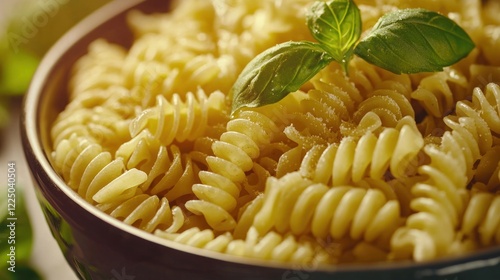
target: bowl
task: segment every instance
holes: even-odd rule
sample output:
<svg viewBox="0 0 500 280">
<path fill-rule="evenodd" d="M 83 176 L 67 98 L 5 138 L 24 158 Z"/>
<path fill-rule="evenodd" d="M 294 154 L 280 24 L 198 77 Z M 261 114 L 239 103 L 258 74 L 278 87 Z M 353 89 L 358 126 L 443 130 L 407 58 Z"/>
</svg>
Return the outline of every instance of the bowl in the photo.
<svg viewBox="0 0 500 280">
<path fill-rule="evenodd" d="M 170 1 L 160 0 L 143 1 L 137 0 L 114 1 L 95 12 L 73 28 L 54 45 L 41 62 L 24 100 L 21 123 L 22 143 L 32 176 L 37 197 L 52 233 L 69 265 L 80 279 L 191 279 L 255 279 L 270 280 L 287 279 L 291 280 L 334 279 L 338 280 L 367 279 L 441 279 L 446 280 L 483 279 L 500 279 L 500 248 L 496 247 L 462 256 L 421 263 L 407 262 L 318 266 L 300 266 L 231 256 L 199 249 L 168 241 L 125 224 L 107 215 L 88 203 L 67 186 L 51 166 L 49 159 L 51 151 L 49 132 L 51 124 L 67 102 L 66 91 L 70 69 L 73 63 L 87 51 L 87 47 L 94 39 L 103 38 L 126 47 L 132 44 L 132 35 L 126 26 L 125 14 L 132 9 L 138 9 L 147 13 L 151 12 L 168 11 Z"/>
</svg>

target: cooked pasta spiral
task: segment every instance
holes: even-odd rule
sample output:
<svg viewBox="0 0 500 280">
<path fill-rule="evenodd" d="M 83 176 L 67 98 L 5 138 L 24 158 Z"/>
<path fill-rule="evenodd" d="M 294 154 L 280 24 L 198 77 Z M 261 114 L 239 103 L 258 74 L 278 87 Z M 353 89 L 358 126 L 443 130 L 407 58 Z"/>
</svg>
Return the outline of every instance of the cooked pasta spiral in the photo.
<svg viewBox="0 0 500 280">
<path fill-rule="evenodd" d="M 210 225 L 217 230 L 229 230 L 234 228 L 236 224 L 230 212 L 234 210 L 242 188 L 241 184 L 246 180 L 246 172 L 253 168 L 253 159 L 259 158 L 261 146 L 272 142 L 274 134 L 278 133 L 280 130 L 272 120 L 263 114 L 253 110 L 244 110 L 227 123 L 227 131 L 222 134 L 219 140 L 211 144 L 214 155 L 206 158 L 210 171 L 200 171 L 199 176 L 201 183 L 193 185 L 193 193 L 200 199 L 188 201 L 186 205 L 187 209 L 196 214 L 203 214 Z"/>
<path fill-rule="evenodd" d="M 88 54 L 84 57 L 76 62 L 75 68 L 79 71 L 75 71 L 70 81 L 70 87 L 71 91 L 70 100 L 76 97 L 80 94 L 92 90 L 106 89 L 112 86 L 124 86 L 125 82 L 124 76 L 122 74 L 122 68 L 126 53 L 125 49 L 118 45 L 109 43 L 102 39 L 92 42 L 89 46 Z"/>
<path fill-rule="evenodd" d="M 388 90 L 395 91 L 407 98 L 409 98 L 412 90 L 411 80 L 409 75 L 398 75 L 374 66 L 359 58 L 356 57 L 351 60 L 350 67 L 351 70 L 349 78 L 356 86 L 359 90 L 361 95 L 365 97 L 378 90 Z"/>
<path fill-rule="evenodd" d="M 457 102 L 457 115 L 470 117 L 479 116 L 481 120 L 486 123 L 488 127 L 482 127 L 481 133 L 486 132 L 486 130 L 490 130 L 498 134 L 500 133 L 500 85 L 493 83 L 489 83 L 484 91 L 478 87 L 473 90 L 472 97 L 472 101 L 461 101 Z M 474 118 L 477 123 L 478 118 Z M 484 150 L 485 146 L 482 150 L 484 153 Z"/>
<path fill-rule="evenodd" d="M 290 234 L 282 235 L 275 232 L 270 232 L 261 237 L 254 228 L 250 229 L 246 239 L 242 240 L 238 239 L 233 239 L 230 234 L 223 234 L 216 236 L 212 229 L 201 230 L 197 228 L 192 228 L 180 233 L 169 233 L 159 230 L 155 231 L 155 235 L 184 244 L 196 247 L 238 256 L 272 260 L 281 262 L 302 263 L 320 263 L 325 262 L 327 254 L 324 249 L 315 240 L 306 238 L 297 238 Z"/>
<path fill-rule="evenodd" d="M 462 221 L 461 229 L 461 233 L 470 236 L 478 235 L 480 243 L 484 246 L 494 244 L 500 244 L 500 215 L 498 215 L 500 208 L 500 195 L 496 194 L 481 192 L 473 194 L 469 202 Z"/>
<path fill-rule="evenodd" d="M 125 223 L 136 227 L 148 232 L 153 232 L 153 230 L 163 229 L 166 232 L 176 232 L 183 226 L 185 218 L 181 208 L 177 206 L 170 207 L 169 202 L 166 197 L 160 198 L 154 195 L 152 196 L 145 194 L 140 194 L 119 203 L 110 203 L 98 204 L 97 207 L 111 216 L 121 220 Z"/>
<path fill-rule="evenodd" d="M 147 130 L 143 130 L 140 134 L 123 144 L 117 151 L 115 157 L 123 160 L 127 168 L 135 168 L 143 171 L 147 173 L 147 178 L 140 186 L 141 190 L 149 193 L 153 195 L 164 195 L 169 201 L 173 201 L 178 198 L 193 193 L 191 187 L 194 184 L 199 182 L 198 173 L 200 170 L 199 162 L 193 161 L 192 156 L 193 151 L 190 153 L 184 153 L 177 145 L 164 145 Z"/>
<path fill-rule="evenodd" d="M 223 234 L 216 237 L 213 230 L 209 229 L 202 230 L 198 228 L 194 227 L 180 233 L 175 233 L 173 234 L 167 231 L 163 231 L 158 229 L 154 232 L 154 234 L 163 238 L 198 248 L 202 248 L 218 252 L 226 252 L 228 245 L 234 240 L 230 234 Z"/>
<path fill-rule="evenodd" d="M 173 93 L 164 90 L 165 84 L 168 84 L 171 79 L 170 71 L 166 66 L 156 61 L 146 61 L 148 62 L 137 63 L 132 74 L 133 76 L 126 79 L 131 85 L 127 85 L 130 89 L 129 94 L 138 106 L 138 108 L 149 108 L 154 106 L 157 101 L 157 96 L 160 95 L 171 97 Z"/>
<path fill-rule="evenodd" d="M 414 245 L 413 254 L 413 258 L 420 261 L 434 258 L 438 256 L 446 255 L 448 248 L 452 243 L 455 237 L 455 232 L 454 228 L 458 225 L 459 219 L 463 212 L 465 207 L 464 198 L 466 194 L 465 189 L 467 183 L 467 179 L 463 172 L 465 165 L 451 160 L 452 156 L 448 153 L 442 152 L 431 146 L 425 148 L 426 153 L 431 157 L 431 163 L 420 167 L 420 172 L 429 176 L 429 180 L 422 183 L 418 183 L 412 187 L 412 192 L 415 197 L 410 204 L 411 208 L 416 212 L 408 217 L 405 227 L 397 230 L 391 242 L 394 251 L 399 254 L 410 244 Z"/>
<path fill-rule="evenodd" d="M 110 87 L 109 89 L 101 91 L 90 91 L 82 93 L 74 98 L 72 102 L 65 111 L 59 114 L 52 127 L 50 132 L 53 140 L 53 147 L 57 146 L 62 139 L 67 139 L 73 134 L 83 137 L 87 137 L 92 138 L 94 142 L 99 143 L 107 150 L 112 151 L 123 142 L 129 139 L 128 127 L 130 122 L 129 118 L 134 114 L 133 109 L 133 104 L 130 103 L 127 90 L 121 87 Z"/>
<path fill-rule="evenodd" d="M 147 175 L 143 172 L 134 168 L 130 169 L 126 169 L 123 160 L 119 158 L 113 159 L 111 154 L 105 151 L 97 144 L 90 142 L 87 138 L 74 135 L 68 139 L 65 139 L 60 142 L 53 153 L 53 160 L 54 164 L 62 172 L 62 176 L 69 182 L 68 184 L 81 196 L 90 202 L 105 203 L 115 201 L 119 201 L 130 198 L 134 196 L 139 185 L 146 181 Z"/>
<path fill-rule="evenodd" d="M 214 92 L 207 97 L 203 90 L 199 89 L 196 96 L 189 91 L 186 95 L 186 100 L 184 103 L 178 94 L 174 94 L 170 102 L 165 99 L 162 95 L 157 96 L 157 102 L 156 106 L 145 110 L 132 121 L 130 125 L 130 133 L 133 137 L 137 135 L 142 131 L 146 129 L 152 132 L 154 139 L 165 145 L 175 142 L 193 141 L 204 134 L 206 129 L 212 124 L 223 123 L 227 122 L 225 118 L 221 118 L 222 114 L 214 114 L 213 112 L 224 110 L 225 107 L 223 94 L 219 92 Z"/>
<path fill-rule="evenodd" d="M 343 123 L 350 120 L 358 104 L 362 99 L 356 89 L 351 89 L 350 93 L 334 83 L 327 81 L 335 75 L 332 74 L 331 76 L 312 82 L 314 88 L 307 91 L 307 98 L 301 99 L 301 111 L 304 113 L 297 113 L 296 120 L 292 123 L 301 131 L 308 129 L 307 132 L 311 135 L 319 136 L 331 141 L 338 138 L 338 131 Z M 340 73 L 335 73 L 338 75 L 344 75 Z"/>
<path fill-rule="evenodd" d="M 405 125 L 399 130 L 392 128 L 386 128 L 377 136 L 371 132 L 367 133 L 358 139 L 354 137 L 346 137 L 341 140 L 339 144 L 330 144 L 325 147 L 318 146 L 310 150 L 305 156 L 301 166 L 302 174 L 314 181 L 326 184 L 330 182 L 334 185 L 339 185 L 359 182 L 362 178 L 369 177 L 375 179 L 380 179 L 387 176 L 387 171 L 390 171 L 390 176 L 398 178 L 405 176 L 408 172 L 416 173 L 408 168 L 412 167 L 411 162 L 416 158 L 424 144 L 423 138 L 417 130 L 410 125 Z"/>
<path fill-rule="evenodd" d="M 214 9 L 211 3 L 199 1 L 192 8 L 197 11 L 185 9 L 185 12 L 180 11 L 173 16 L 176 21 L 175 25 L 170 21 L 159 20 L 155 22 L 154 31 L 145 33 L 140 29 L 151 28 L 151 25 L 145 25 L 143 19 L 148 17 L 137 11 L 130 14 L 129 21 L 136 30 L 138 37 L 130 50 L 130 54 L 126 59 L 124 67 L 124 75 L 128 81 L 137 81 L 140 72 L 147 75 L 154 74 L 149 67 L 158 67 L 163 77 L 157 87 L 157 91 L 169 98 L 175 93 L 194 92 L 200 87 L 209 92 L 220 90 L 227 91 L 236 77 L 235 73 L 241 71 L 233 57 L 228 55 L 218 54 L 217 37 L 210 31 L 213 22 L 209 23 L 199 20 L 195 22 L 188 20 L 202 12 L 206 16 L 214 16 Z M 182 25 L 185 22 L 181 33 L 177 32 L 178 23 Z M 138 72 L 138 68 L 143 70 Z"/>
<path fill-rule="evenodd" d="M 474 110 L 467 106 L 462 106 L 459 112 L 458 108 L 456 113 L 462 112 L 468 116 L 461 117 L 456 120 L 451 115 L 444 118 L 445 124 L 450 127 L 452 131 L 446 131 L 442 137 L 439 145 L 426 145 L 424 149 L 432 162 L 419 167 L 419 173 L 428 176 L 429 179 L 412 187 L 412 191 L 415 196 L 411 203 L 411 208 L 417 212 L 407 219 L 406 227 L 397 231 L 392 241 L 393 246 L 396 251 L 401 249 L 408 244 L 414 244 L 413 258 L 417 260 L 430 259 L 447 254 L 448 247 L 452 244 L 456 234 L 455 229 L 458 225 L 461 217 L 465 211 L 467 196 L 466 188 L 474 175 L 474 165 L 492 145 L 492 135 L 485 121 Z"/>
<path fill-rule="evenodd" d="M 453 108 L 457 99 L 454 98 L 454 94 L 450 88 L 448 83 L 449 77 L 445 72 L 439 72 L 426 77 L 421 80 L 417 89 L 411 93 L 412 99 L 418 100 L 427 113 L 435 117 L 442 117 L 449 113 Z"/>
<path fill-rule="evenodd" d="M 451 183 L 443 174 L 437 173 L 435 176 L 441 179 L 438 186 L 440 189 L 431 184 L 419 183 L 412 187 L 412 192 L 415 197 L 410 203 L 411 208 L 417 212 L 410 215 L 407 219 L 406 226 L 398 229 L 394 234 L 391 240 L 392 249 L 396 255 L 403 256 L 409 253 L 416 261 L 423 261 L 447 254 L 447 250 L 453 242 L 455 235 L 454 227 L 458 224 L 457 218 L 460 214 L 456 208 L 463 208 L 463 198 L 464 192 L 456 192 L 456 190 L 442 190 L 446 187 L 452 188 L 454 186 L 445 184 Z M 447 200 L 451 197 L 457 199 L 458 206 Z M 406 252 L 408 246 L 412 246 L 412 252 Z"/>
<path fill-rule="evenodd" d="M 306 128 L 318 130 L 317 134 L 324 138 L 330 138 L 339 131 L 345 136 L 360 136 L 369 131 L 373 131 L 383 126 L 388 127 L 396 127 L 399 120 L 407 116 L 415 118 L 415 113 L 410 101 L 411 82 L 408 76 L 382 72 L 371 65 L 356 60 L 355 65 L 359 64 L 366 68 L 358 69 L 347 79 L 341 71 L 327 67 L 326 73 L 320 72 L 319 77 L 311 81 L 313 88 L 307 92 L 309 97 L 302 100 L 301 105 L 309 110 L 304 111 L 304 123 L 308 123 Z M 349 81 L 351 83 L 342 83 L 338 81 Z M 324 127 L 322 132 L 318 129 Z M 320 122 L 311 117 L 316 117 Z"/>
<path fill-rule="evenodd" d="M 479 161 L 475 170 L 474 179 L 473 189 L 476 189 L 493 193 L 499 191 L 500 191 L 500 146 L 494 146 L 489 150 L 485 153 Z"/>
<path fill-rule="evenodd" d="M 355 123 L 360 123 L 367 114 L 376 114 L 380 120 L 380 125 L 384 127 L 396 127 L 400 120 L 407 116 L 415 118 L 415 113 L 409 99 L 408 99 L 400 92 L 390 89 L 380 89 L 372 92 L 360 103 L 356 111 L 353 115 L 353 119 Z"/>
<path fill-rule="evenodd" d="M 399 203 L 395 200 L 386 200 L 382 191 L 375 189 L 367 189 L 344 186 L 337 186 L 329 187 L 320 183 L 316 183 L 301 176 L 299 172 L 292 172 L 279 179 L 270 177 L 267 182 L 261 209 L 255 216 L 253 225 L 262 236 L 273 229 L 280 233 L 284 233 L 289 231 L 295 235 L 310 233 L 317 238 L 325 239 L 329 236 L 335 239 L 341 239 L 347 236 L 356 240 L 361 239 L 368 241 L 374 241 L 388 228 L 396 228 L 400 219 Z"/>
</svg>

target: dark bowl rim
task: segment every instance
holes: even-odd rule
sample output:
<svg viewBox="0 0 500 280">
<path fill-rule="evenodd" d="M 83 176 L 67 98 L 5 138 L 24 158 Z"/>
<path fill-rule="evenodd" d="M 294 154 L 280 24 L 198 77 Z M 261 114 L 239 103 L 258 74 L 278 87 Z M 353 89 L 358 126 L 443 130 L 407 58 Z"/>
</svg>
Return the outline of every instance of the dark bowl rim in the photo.
<svg viewBox="0 0 500 280">
<path fill-rule="evenodd" d="M 318 265 L 312 268 L 307 266 L 300 268 L 293 264 L 235 256 L 197 248 L 161 238 L 124 223 L 99 210 L 94 206 L 87 202 L 71 189 L 53 169 L 44 151 L 37 121 L 41 106 L 40 102 L 43 98 L 43 90 L 47 80 L 63 54 L 70 52 L 74 46 L 78 44 L 81 37 L 97 28 L 112 17 L 125 13 L 146 0 L 123 0 L 119 1 L 112 1 L 91 14 L 74 26 L 55 43 L 44 56 L 32 79 L 31 83 L 23 99 L 21 118 L 21 135 L 23 139 L 23 151 L 28 159 L 36 159 L 38 165 L 42 167 L 45 174 L 64 194 L 86 211 L 106 223 L 118 229 L 159 246 L 166 246 L 173 249 L 204 257 L 215 259 L 226 262 L 260 267 L 259 266 L 284 270 L 310 270 L 331 273 L 344 273 L 366 271 L 380 271 L 405 270 L 409 269 L 418 270 L 420 276 L 443 276 L 469 270 L 500 265 L 500 247 L 497 246 L 461 256 L 447 257 L 425 262 L 401 261 L 374 263 L 369 264 L 363 263 Z M 30 166 L 30 173 L 34 172 Z"/>
</svg>

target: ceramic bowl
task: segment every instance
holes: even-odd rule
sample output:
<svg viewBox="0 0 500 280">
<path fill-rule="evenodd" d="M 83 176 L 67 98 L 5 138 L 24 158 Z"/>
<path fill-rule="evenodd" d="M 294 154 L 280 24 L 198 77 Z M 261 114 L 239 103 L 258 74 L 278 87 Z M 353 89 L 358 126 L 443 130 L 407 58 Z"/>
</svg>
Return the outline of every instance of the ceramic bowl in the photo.
<svg viewBox="0 0 500 280">
<path fill-rule="evenodd" d="M 244 259 L 194 248 L 164 240 L 125 224 L 101 212 L 80 197 L 64 183 L 50 165 L 49 157 L 51 150 L 49 134 L 50 126 L 67 101 L 66 91 L 71 65 L 87 51 L 88 44 L 98 38 L 105 38 L 110 41 L 125 46 L 131 46 L 132 36 L 126 25 L 125 16 L 130 9 L 137 9 L 147 12 L 168 11 L 170 1 L 162 0 L 152 1 L 122 0 L 112 2 L 91 15 L 61 38 L 47 54 L 38 68 L 24 101 L 22 119 L 22 144 L 32 175 L 37 195 L 49 226 L 68 263 L 80 279 L 148 280 L 161 279 L 227 279 L 296 280 L 329 279 L 341 280 L 366 279 L 370 280 L 385 279 L 432 279 L 453 280 L 476 279 L 500 279 L 500 248 L 498 247 L 465 256 L 422 263 L 405 262 L 376 264 L 333 265 L 317 267 L 299 266 L 256 260 Z"/>
</svg>

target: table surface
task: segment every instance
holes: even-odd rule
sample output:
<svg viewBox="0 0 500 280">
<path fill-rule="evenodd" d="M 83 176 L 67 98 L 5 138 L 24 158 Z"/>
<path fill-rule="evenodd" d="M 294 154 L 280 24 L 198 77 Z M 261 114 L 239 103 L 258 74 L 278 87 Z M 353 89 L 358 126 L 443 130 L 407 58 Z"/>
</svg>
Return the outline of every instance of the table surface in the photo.
<svg viewBox="0 0 500 280">
<path fill-rule="evenodd" d="M 2 138 L 0 142 L 0 163 L 6 168 L 8 162 L 14 161 L 16 165 L 17 184 L 18 188 L 23 188 L 26 198 L 26 203 L 33 229 L 34 237 L 34 241 L 31 259 L 32 266 L 40 273 L 44 280 L 73 280 L 78 279 L 65 260 L 55 240 L 51 234 L 35 195 L 33 184 L 26 160 L 21 146 L 19 126 L 19 117 L 21 109 L 21 98 L 14 99 L 10 107 L 11 112 L 9 124 L 2 133 Z M 4 30 L 6 22 L 10 13 L 16 4 L 16 0 L 0 0 L 0 31 Z M 7 177 L 6 172 L 0 172 L 0 182 L 7 182 Z M 0 184 L 0 189 L 6 188 L 6 184 Z M 6 190 L 0 190 L 1 193 L 6 193 Z"/>
</svg>

